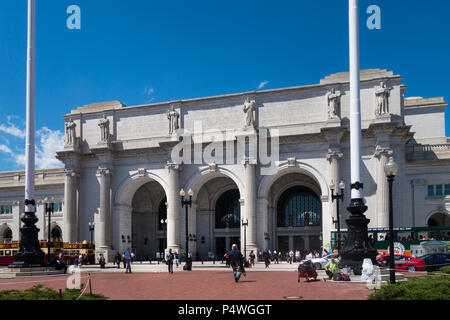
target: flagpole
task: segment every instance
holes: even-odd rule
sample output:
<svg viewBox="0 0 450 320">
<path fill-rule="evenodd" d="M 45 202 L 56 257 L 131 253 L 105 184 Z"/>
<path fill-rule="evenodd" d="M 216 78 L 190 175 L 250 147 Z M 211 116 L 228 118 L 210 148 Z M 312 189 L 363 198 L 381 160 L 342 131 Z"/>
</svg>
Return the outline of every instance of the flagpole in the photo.
<svg viewBox="0 0 450 320">
<path fill-rule="evenodd" d="M 35 96 L 35 0 L 28 0 L 27 57 L 27 73 L 26 96 L 26 148 L 25 155 L 26 159 L 25 168 L 25 211 L 21 218 L 23 225 L 20 229 L 20 243 L 19 248 L 14 257 L 14 263 L 8 267 L 15 269 L 38 267 L 44 266 L 44 252 L 41 251 L 38 235 L 39 230 L 35 225 L 38 220 L 35 214 L 36 209 L 35 192 Z"/>
<path fill-rule="evenodd" d="M 28 23 L 27 58 L 27 75 L 26 98 L 26 158 L 25 171 L 26 175 L 25 180 L 25 200 L 29 201 L 34 200 L 35 192 L 35 137 L 34 133 L 35 129 L 35 0 L 28 0 Z M 26 212 L 34 212 L 35 208 L 33 204 L 28 204 L 26 207 Z"/>
<path fill-rule="evenodd" d="M 361 145 L 362 141 L 361 126 L 360 77 L 359 27 L 359 11 L 358 0 L 349 0 L 349 39 L 350 73 L 350 156 L 351 178 L 351 200 L 347 210 L 351 213 L 350 217 L 346 221 L 348 228 L 347 237 L 343 248 L 340 253 L 341 258 L 340 263 L 340 267 L 351 267 L 355 275 L 360 275 L 362 271 L 362 263 L 365 258 L 370 258 L 374 264 L 377 252 L 368 239 L 368 223 L 371 221 L 365 217 L 364 213 L 369 208 L 364 204 L 363 193 L 363 185 L 361 177 L 362 150 Z"/>
</svg>

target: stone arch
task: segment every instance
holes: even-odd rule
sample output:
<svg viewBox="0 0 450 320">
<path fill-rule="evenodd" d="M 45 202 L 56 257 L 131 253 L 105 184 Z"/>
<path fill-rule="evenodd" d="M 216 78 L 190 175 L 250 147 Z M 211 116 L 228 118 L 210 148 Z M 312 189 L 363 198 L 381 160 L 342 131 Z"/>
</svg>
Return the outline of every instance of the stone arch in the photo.
<svg viewBox="0 0 450 320">
<path fill-rule="evenodd" d="M 323 175 L 315 168 L 308 164 L 296 160 L 296 166 L 290 166 L 287 161 L 282 161 L 279 166 L 278 171 L 275 175 L 269 176 L 264 176 L 260 183 L 258 187 L 258 198 L 263 200 L 263 198 L 267 199 L 269 193 L 272 185 L 280 178 L 285 175 L 292 173 L 304 174 L 310 177 L 315 180 L 320 189 L 320 196 L 329 196 L 329 189 L 327 181 Z"/>
<path fill-rule="evenodd" d="M 198 193 L 203 186 L 204 185 L 215 178 L 222 177 L 226 177 L 231 179 L 237 186 L 242 197 L 244 190 L 243 183 L 236 174 L 229 170 L 224 168 L 218 167 L 216 171 L 213 171 L 206 167 L 190 177 L 185 185 L 184 189 L 187 190 L 192 189 L 194 192 L 193 201 L 195 202 L 197 198 Z"/>
<path fill-rule="evenodd" d="M 7 223 L 2 223 L 4 224 L 0 225 L 0 240 L 4 240 L 2 241 L 8 240 L 12 240 L 13 236 L 12 234 L 12 230 Z"/>
<path fill-rule="evenodd" d="M 433 226 L 449 226 L 450 224 L 450 215 L 447 211 L 441 210 L 434 210 L 428 214 L 425 220 L 425 224 L 429 226 L 430 226 L 430 222 L 433 221 Z"/>
<path fill-rule="evenodd" d="M 138 189 L 148 182 L 156 181 L 161 185 L 167 195 L 168 191 L 168 187 L 166 183 L 160 176 L 156 174 L 151 172 L 147 172 L 144 174 L 140 174 L 139 172 L 135 172 L 123 180 L 119 185 L 115 194 L 114 203 L 120 205 L 131 206 L 134 195 Z"/>
<path fill-rule="evenodd" d="M 51 230 L 50 233 L 52 241 L 55 241 L 54 238 L 61 239 L 62 241 L 63 237 L 63 234 L 61 226 L 59 226 L 56 222 L 52 222 L 50 230 Z M 56 235 L 59 235 L 59 237 L 56 237 Z"/>
</svg>

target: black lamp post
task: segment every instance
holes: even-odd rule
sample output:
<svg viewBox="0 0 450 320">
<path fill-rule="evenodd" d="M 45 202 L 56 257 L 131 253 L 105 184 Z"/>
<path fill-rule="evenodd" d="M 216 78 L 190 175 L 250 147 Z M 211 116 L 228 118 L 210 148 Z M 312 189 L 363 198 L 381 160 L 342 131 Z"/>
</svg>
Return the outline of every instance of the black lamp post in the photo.
<svg viewBox="0 0 450 320">
<path fill-rule="evenodd" d="M 394 157 L 390 157 L 384 168 L 387 178 L 389 185 L 389 257 L 390 279 L 390 283 L 393 284 L 395 283 L 395 266 L 394 245 L 394 239 L 393 216 L 393 200 L 392 189 L 394 178 L 398 171 L 398 167 L 393 158 Z"/>
<path fill-rule="evenodd" d="M 185 266 L 186 270 L 190 270 L 191 268 L 191 264 L 188 258 L 189 250 L 189 244 L 188 223 L 188 206 L 191 207 L 192 203 L 192 197 L 194 193 L 193 193 L 192 189 L 189 189 L 188 193 L 189 197 L 189 200 L 185 200 L 185 193 L 184 189 L 181 189 L 180 194 L 182 207 L 185 207 L 185 234 L 186 232 L 185 244 L 186 248 L 185 249 L 185 262 L 186 262 Z"/>
<path fill-rule="evenodd" d="M 88 223 L 90 234 L 90 243 L 93 243 L 93 233 L 95 229 L 95 222 L 90 222 Z"/>
<path fill-rule="evenodd" d="M 164 233 L 163 244 L 163 248 L 164 246 L 163 251 L 164 251 L 167 246 L 167 238 L 166 234 L 167 230 L 167 224 L 168 220 L 166 219 L 161 219 L 160 221 L 162 229 L 163 229 Z"/>
<path fill-rule="evenodd" d="M 54 212 L 54 204 L 53 202 L 49 203 L 47 198 L 46 197 L 45 207 L 45 211 L 48 216 L 48 237 L 47 248 L 48 252 L 47 257 L 47 263 L 50 264 L 51 262 L 51 216 Z"/>
<path fill-rule="evenodd" d="M 248 218 L 245 222 L 244 219 L 242 219 L 242 225 L 244 228 L 244 257 L 245 261 L 247 260 L 246 255 L 246 229 L 248 225 Z"/>
<path fill-rule="evenodd" d="M 344 194 L 345 184 L 342 180 L 339 184 L 339 187 L 341 191 L 340 195 L 336 190 L 336 195 L 334 194 L 335 188 L 335 186 L 333 182 L 330 186 L 330 187 L 332 195 L 332 201 L 340 199 L 342 203 L 344 199 Z M 337 223 L 337 231 L 338 239 L 337 243 L 338 253 L 340 253 L 341 249 L 341 239 L 340 220 L 339 201 L 336 201 L 336 205 L 337 211 L 336 210 L 337 215 L 337 219 L 335 221 L 333 218 L 333 223 Z"/>
</svg>

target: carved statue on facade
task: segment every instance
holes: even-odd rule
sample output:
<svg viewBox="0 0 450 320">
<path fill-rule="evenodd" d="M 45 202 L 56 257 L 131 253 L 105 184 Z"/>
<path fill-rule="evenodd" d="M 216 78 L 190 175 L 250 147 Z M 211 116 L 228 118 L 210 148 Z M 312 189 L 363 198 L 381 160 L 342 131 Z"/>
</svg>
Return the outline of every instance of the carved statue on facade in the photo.
<svg viewBox="0 0 450 320">
<path fill-rule="evenodd" d="M 328 115 L 329 120 L 330 119 L 334 119 L 339 118 L 338 113 L 338 111 L 340 107 L 340 100 L 341 94 L 340 92 L 336 92 L 334 88 L 333 87 L 327 95 Z"/>
<path fill-rule="evenodd" d="M 379 87 L 377 88 L 375 92 L 376 100 L 376 111 L 375 113 L 377 117 L 380 117 L 384 115 L 389 114 L 389 97 L 391 89 L 387 87 L 385 82 L 381 82 Z"/>
<path fill-rule="evenodd" d="M 100 127 L 101 133 L 101 142 L 109 142 L 110 138 L 109 121 L 109 120 L 105 114 L 102 119 L 99 121 L 98 126 Z"/>
<path fill-rule="evenodd" d="M 175 133 L 175 130 L 179 129 L 179 120 L 180 114 L 176 111 L 175 110 L 173 105 L 172 105 L 166 115 L 169 121 L 169 134 L 171 134 Z"/>
<path fill-rule="evenodd" d="M 74 145 L 75 141 L 75 134 L 76 136 L 75 129 L 76 126 L 75 121 L 74 123 L 72 119 L 68 119 L 70 120 L 65 123 L 65 145 L 72 146 L 70 145 Z"/>
<path fill-rule="evenodd" d="M 254 128 L 255 118 L 255 111 L 256 109 L 254 100 L 250 101 L 248 97 L 245 101 L 243 108 L 243 110 L 245 114 L 245 129 L 250 128 Z"/>
</svg>

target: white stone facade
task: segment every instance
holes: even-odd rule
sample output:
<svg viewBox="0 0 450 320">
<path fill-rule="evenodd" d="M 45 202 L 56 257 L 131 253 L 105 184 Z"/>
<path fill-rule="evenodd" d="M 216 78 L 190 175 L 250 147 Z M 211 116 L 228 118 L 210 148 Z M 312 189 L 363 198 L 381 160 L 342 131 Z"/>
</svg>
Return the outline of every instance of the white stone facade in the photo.
<svg viewBox="0 0 450 320">
<path fill-rule="evenodd" d="M 331 202 L 330 184 L 343 180 L 347 187 L 341 207 L 341 224 L 344 229 L 348 212 L 344 209 L 349 203 L 350 162 L 349 137 L 349 73 L 338 73 L 321 80 L 319 84 L 128 107 L 117 101 L 82 106 L 63 117 L 67 123 L 74 123 L 65 147 L 58 155 L 66 169 L 57 171 L 58 182 L 45 189 L 47 193 L 64 198 L 64 212 L 61 222 L 64 241 L 81 241 L 89 239 L 88 223 L 95 220 L 95 241 L 98 252 L 105 252 L 110 257 L 114 252 L 134 248 L 138 255 L 152 256 L 164 246 L 181 252 L 185 250 L 185 213 L 179 194 L 180 189 L 193 190 L 192 206 L 188 208 L 188 229 L 189 249 L 196 255 L 203 257 L 230 247 L 232 242 L 244 240 L 244 227 L 225 227 L 216 221 L 217 212 L 227 205 L 227 198 L 232 205 L 226 210 L 240 210 L 240 217 L 248 221 L 245 237 L 248 250 L 281 249 L 318 249 L 324 243 L 329 243 L 336 211 L 335 203 Z M 402 78 L 384 69 L 361 70 L 362 174 L 369 227 L 386 227 L 388 222 L 387 183 L 383 167 L 389 156 L 393 156 L 400 169 L 394 183 L 395 226 L 426 226 L 429 218 L 438 213 L 446 219 L 450 211 L 450 197 L 429 197 L 427 191 L 428 184 L 450 184 L 450 145 L 445 135 L 444 110 L 448 104 L 441 99 L 403 98 L 407 86 L 402 85 Z M 305 226 L 281 225 L 276 221 L 281 209 L 286 194 L 294 190 L 307 190 L 320 204 L 320 223 Z M 205 161 L 197 157 L 193 163 L 177 163 L 171 157 L 172 148 L 178 143 L 177 127 L 193 133 L 198 132 L 199 126 L 208 131 L 202 142 L 195 134 L 193 150 L 209 151 L 219 144 L 224 144 L 224 154 L 234 154 L 223 161 Z M 259 138 L 265 129 L 271 138 L 279 136 L 279 159 L 272 163 L 272 170 L 257 157 L 239 158 L 234 151 L 242 137 Z M 9 185 L 19 173 L 0 173 L 0 203 L 20 201 L 24 183 L 19 180 L 16 188 Z M 13 237 L 17 237 L 20 204 L 11 215 L 0 218 L 13 228 Z M 159 220 L 167 212 L 167 230 L 161 228 Z M 46 195 L 37 178 L 38 200 Z M 384 87 L 388 95 L 385 100 L 379 100 L 379 89 Z M 99 124 L 107 119 L 108 127 Z M 170 109 L 176 118 L 168 117 Z M 249 105 L 252 114 L 245 113 Z M 233 134 L 224 134 L 231 129 Z"/>
</svg>

